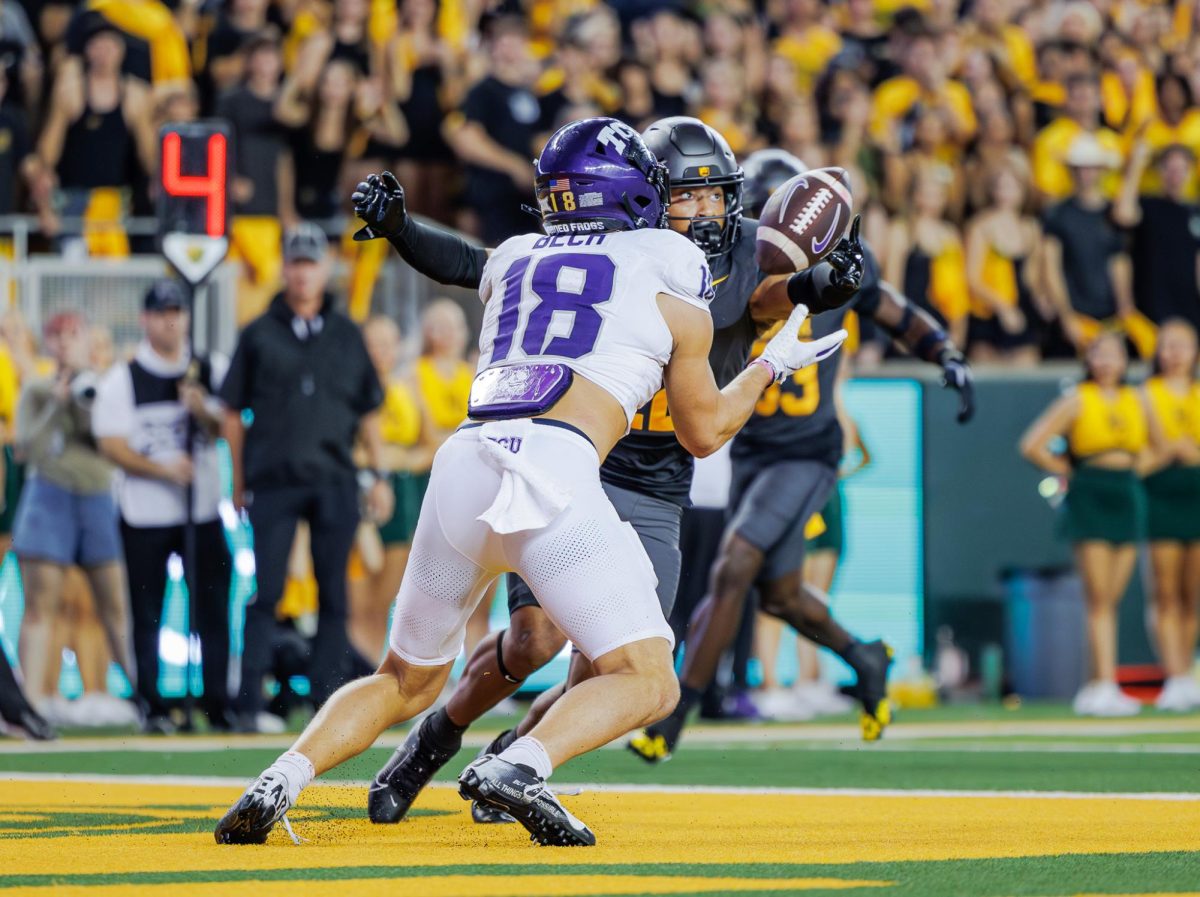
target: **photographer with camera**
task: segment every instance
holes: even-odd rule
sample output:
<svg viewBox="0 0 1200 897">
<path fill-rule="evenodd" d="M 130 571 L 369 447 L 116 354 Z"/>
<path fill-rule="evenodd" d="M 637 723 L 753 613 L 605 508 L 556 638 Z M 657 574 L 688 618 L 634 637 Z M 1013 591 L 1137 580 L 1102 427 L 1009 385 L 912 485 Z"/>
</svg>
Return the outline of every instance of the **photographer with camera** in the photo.
<svg viewBox="0 0 1200 897">
<path fill-rule="evenodd" d="M 169 733 L 175 729 L 159 689 L 159 639 L 171 553 L 179 554 L 187 568 L 195 564 L 192 629 L 200 636 L 204 693 L 200 705 L 213 729 L 228 729 L 229 609 L 231 559 L 218 513 L 220 478 L 216 445 L 221 408 L 213 395 L 221 375 L 207 356 L 191 354 L 188 343 L 190 319 L 189 300 L 178 280 L 165 279 L 154 282 L 145 294 L 140 322 L 144 334 L 131 361 L 116 365 L 102 378 L 94 409 L 93 430 L 102 453 L 124 472 L 118 491 L 122 539 L 130 587 L 134 645 L 139 680 L 138 699 L 146 715 L 143 728 L 152 733 Z M 190 545 L 186 533 L 189 487 L 192 491 L 191 514 L 195 537 Z"/>
<path fill-rule="evenodd" d="M 89 368 L 89 337 L 86 322 L 80 313 L 66 310 L 49 319 L 44 329 L 44 348 L 57 364 L 54 377 L 32 380 L 22 390 L 17 408 L 15 453 L 27 466 L 27 479 L 13 522 L 13 549 L 19 561 L 25 596 L 25 613 L 19 639 L 19 658 L 29 696 L 35 706 L 43 706 L 53 696 L 45 679 L 50 658 L 51 624 L 60 608 L 67 568 L 76 563 L 84 570 L 113 656 L 136 689 L 125 581 L 116 508 L 112 492 L 113 467 L 100 454 L 92 434 L 92 407 L 97 391 L 97 378 Z"/>
</svg>

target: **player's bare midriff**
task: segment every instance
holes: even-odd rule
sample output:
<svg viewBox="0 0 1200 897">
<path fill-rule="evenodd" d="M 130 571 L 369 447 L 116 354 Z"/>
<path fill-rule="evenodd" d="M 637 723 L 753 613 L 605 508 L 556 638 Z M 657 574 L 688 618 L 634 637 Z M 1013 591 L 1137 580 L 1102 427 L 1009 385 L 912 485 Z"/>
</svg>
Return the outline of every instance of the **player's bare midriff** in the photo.
<svg viewBox="0 0 1200 897">
<path fill-rule="evenodd" d="M 602 463 L 615 444 L 627 431 L 628 421 L 620 403 L 607 391 L 576 372 L 570 389 L 550 410 L 536 417 L 560 421 L 571 425 L 583 432 L 593 443 Z"/>
</svg>

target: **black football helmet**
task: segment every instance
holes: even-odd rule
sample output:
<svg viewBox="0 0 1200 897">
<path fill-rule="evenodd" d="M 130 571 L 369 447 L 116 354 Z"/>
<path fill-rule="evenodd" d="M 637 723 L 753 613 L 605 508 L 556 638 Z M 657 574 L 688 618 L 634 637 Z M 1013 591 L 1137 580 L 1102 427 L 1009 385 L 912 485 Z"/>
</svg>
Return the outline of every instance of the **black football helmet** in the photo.
<svg viewBox="0 0 1200 897">
<path fill-rule="evenodd" d="M 797 157 L 781 149 L 770 148 L 757 151 L 746 158 L 744 166 L 745 180 L 743 191 L 743 206 L 748 217 L 758 219 L 768 199 L 775 190 L 790 178 L 807 170 L 807 166 Z"/>
<path fill-rule="evenodd" d="M 675 116 L 658 120 L 649 126 L 641 135 L 649 148 L 668 169 L 670 188 L 718 186 L 725 190 L 725 216 L 690 218 L 688 237 L 711 258 L 728 253 L 736 242 L 739 233 L 742 214 L 742 192 L 743 172 L 727 142 L 716 130 L 695 118 L 683 116 Z M 668 208 L 668 220 L 672 217 Z"/>
</svg>

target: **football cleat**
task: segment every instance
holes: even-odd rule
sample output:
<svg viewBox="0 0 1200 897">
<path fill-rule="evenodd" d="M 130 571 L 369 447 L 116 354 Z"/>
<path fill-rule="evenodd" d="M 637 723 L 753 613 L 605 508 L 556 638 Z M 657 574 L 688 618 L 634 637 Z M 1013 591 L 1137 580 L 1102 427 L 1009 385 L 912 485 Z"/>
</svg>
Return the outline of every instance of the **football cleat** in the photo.
<svg viewBox="0 0 1200 897">
<path fill-rule="evenodd" d="M 652 764 L 669 760 L 677 746 L 686 721 L 687 710 L 681 703 L 671 715 L 649 727 L 633 737 L 627 744 L 628 749 L 645 761 Z"/>
<path fill-rule="evenodd" d="M 218 844 L 263 844 L 275 824 L 282 820 L 292 840 L 298 844 L 299 840 L 292 831 L 285 814 L 290 808 L 286 780 L 281 774 L 268 770 L 252 783 L 237 802 L 220 820 L 214 832 L 215 839 Z"/>
<path fill-rule="evenodd" d="M 471 809 L 472 820 L 477 824 L 511 824 L 517 822 L 509 813 L 477 800 L 472 802 Z M 497 754 L 501 751 L 500 744 L 510 732 L 506 731 L 498 736 L 478 753 L 475 759 L 478 760 L 489 754 Z"/>
<path fill-rule="evenodd" d="M 478 801 L 509 814 L 530 832 L 531 840 L 546 846 L 593 846 L 596 842 L 595 836 L 585 825 L 566 810 L 551 790 L 545 780 L 526 767 L 513 764 L 493 755 L 485 755 L 471 763 L 459 777 L 460 795 L 464 799 Z"/>
<path fill-rule="evenodd" d="M 24 706 L 9 714 L 4 715 L 4 720 L 17 729 L 21 730 L 29 739 L 39 741 L 49 741 L 58 738 L 57 733 L 53 726 L 40 715 L 31 706 Z"/>
<path fill-rule="evenodd" d="M 368 814 L 371 822 L 378 824 L 393 824 L 402 820 L 419 794 L 441 768 L 456 754 L 458 749 L 450 750 L 437 746 L 427 730 L 431 717 L 427 717 L 411 730 L 405 740 L 375 777 L 368 790 Z"/>
<path fill-rule="evenodd" d="M 477 824 L 511 824 L 517 821 L 513 816 L 502 810 L 477 800 L 471 803 L 471 817 L 473 822 Z"/>
<path fill-rule="evenodd" d="M 664 735 L 656 733 L 651 729 L 646 729 L 632 737 L 626 746 L 629 750 L 647 763 L 653 764 L 670 760 L 672 755 L 672 747 Z"/>
<path fill-rule="evenodd" d="M 858 677 L 855 692 L 863 708 L 860 719 L 863 740 L 869 742 L 880 739 L 891 720 L 891 708 L 887 693 L 887 683 L 888 671 L 894 655 L 893 649 L 884 642 L 878 640 L 863 645 L 859 658 Z"/>
</svg>

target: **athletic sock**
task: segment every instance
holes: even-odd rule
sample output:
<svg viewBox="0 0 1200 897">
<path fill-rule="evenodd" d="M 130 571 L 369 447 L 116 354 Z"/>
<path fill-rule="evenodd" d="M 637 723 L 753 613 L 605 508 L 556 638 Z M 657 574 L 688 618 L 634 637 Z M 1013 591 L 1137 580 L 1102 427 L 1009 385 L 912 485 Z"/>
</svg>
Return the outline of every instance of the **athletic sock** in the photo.
<svg viewBox="0 0 1200 897">
<path fill-rule="evenodd" d="M 523 766 L 530 769 L 537 775 L 543 779 L 548 779 L 553 770 L 553 765 L 543 745 L 536 739 L 529 736 L 524 736 L 518 738 L 499 754 L 499 758 L 515 765 Z"/>
<path fill-rule="evenodd" d="M 294 805 L 300 793 L 316 777 L 315 768 L 311 761 L 301 753 L 294 751 L 288 751 L 281 755 L 266 772 L 274 772 L 282 776 L 287 784 L 289 805 Z"/>
<path fill-rule="evenodd" d="M 462 737 L 469 726 L 459 726 L 451 720 L 444 706 L 428 717 L 427 733 L 436 746 L 448 752 L 455 752 L 462 746 Z"/>
</svg>

